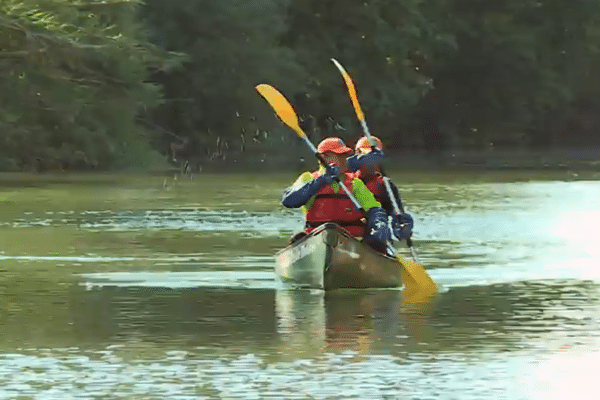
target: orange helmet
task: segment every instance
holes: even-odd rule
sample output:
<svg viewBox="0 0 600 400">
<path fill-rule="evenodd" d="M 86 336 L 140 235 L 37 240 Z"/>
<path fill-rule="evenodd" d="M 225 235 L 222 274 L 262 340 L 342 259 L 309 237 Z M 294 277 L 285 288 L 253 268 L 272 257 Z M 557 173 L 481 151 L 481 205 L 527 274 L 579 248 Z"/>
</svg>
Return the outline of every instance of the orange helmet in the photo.
<svg viewBox="0 0 600 400">
<path fill-rule="evenodd" d="M 318 153 L 322 154 L 328 152 L 332 152 L 338 154 L 350 154 L 354 152 L 350 147 L 346 146 L 344 142 L 339 138 L 335 137 L 331 137 L 325 139 L 320 142 L 317 148 Z"/>
<path fill-rule="evenodd" d="M 357 151 L 360 149 L 369 150 L 370 152 L 371 148 L 371 145 L 367 137 L 365 136 L 364 136 L 360 138 L 356 144 L 355 149 Z M 372 139 L 375 140 L 377 149 L 382 150 L 383 146 L 381 140 L 375 136 L 371 136 Z"/>
</svg>

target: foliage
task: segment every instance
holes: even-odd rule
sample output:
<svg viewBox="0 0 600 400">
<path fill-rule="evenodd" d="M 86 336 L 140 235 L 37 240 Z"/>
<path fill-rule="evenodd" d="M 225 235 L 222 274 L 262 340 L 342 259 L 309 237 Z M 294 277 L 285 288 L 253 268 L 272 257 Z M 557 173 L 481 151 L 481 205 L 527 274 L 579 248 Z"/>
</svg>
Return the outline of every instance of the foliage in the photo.
<svg viewBox="0 0 600 400">
<path fill-rule="evenodd" d="M 275 0 L 267 2 L 250 2 L 242 0 L 199 1 L 179 0 L 148 0 L 142 16 L 152 28 L 151 35 L 152 42 L 170 51 L 182 52 L 188 55 L 183 70 L 158 73 L 153 77 L 165 87 L 166 102 L 159 112 L 151 116 L 155 124 L 163 128 L 162 146 L 185 138 L 189 139 L 196 155 L 214 151 L 221 151 L 221 147 L 240 148 L 246 141 L 252 144 L 252 136 L 258 127 L 276 126 L 272 113 L 254 90 L 255 85 L 265 82 L 272 83 L 288 94 L 303 85 L 307 78 L 295 60 L 295 54 L 278 43 L 279 37 L 285 30 L 284 21 L 289 0 Z M 255 123 L 257 117 L 270 117 L 259 124 Z"/>
<path fill-rule="evenodd" d="M 442 34 L 452 35 L 456 44 L 455 52 L 439 49 L 426 55 L 422 68 L 433 81 L 435 89 L 431 95 L 437 100 L 438 116 L 459 135 L 463 145 L 511 140 L 507 132 L 529 132 L 522 140 L 534 143 L 542 135 L 548 135 L 547 126 L 551 114 L 559 112 L 576 97 L 586 70 L 592 60 L 598 60 L 598 41 L 600 33 L 600 2 L 581 0 L 565 3 L 557 0 L 539 1 L 504 0 L 492 3 L 475 0 L 447 0 L 443 2 L 428 1 L 424 12 Z"/>
<path fill-rule="evenodd" d="M 41 170 L 46 168 L 83 167 L 104 167 L 117 164 L 134 148 L 148 148 L 148 139 L 135 121 L 136 113 L 141 109 L 156 107 L 160 100 L 160 87 L 147 80 L 148 68 L 160 66 L 163 52 L 153 48 L 144 41 L 142 28 L 137 19 L 138 2 L 112 0 L 99 3 L 91 3 L 74 0 L 4 0 L 0 5 L 0 85 L 2 92 L 0 99 L 0 121 L 2 130 L 0 154 L 5 160 L 10 158 L 14 167 Z"/>
<path fill-rule="evenodd" d="M 185 159 L 224 159 L 229 152 L 242 161 L 241 151 L 254 150 L 261 154 L 300 154 L 297 139 L 273 118 L 273 112 L 253 89 L 257 83 L 269 83 L 280 89 L 293 103 L 310 135 L 339 135 L 351 144 L 361 133 L 342 80 L 329 58 L 337 58 L 348 70 L 356 83 L 360 100 L 373 133 L 383 138 L 387 147 L 441 149 L 452 145 L 461 148 L 498 146 L 557 145 L 568 135 L 573 144 L 599 143 L 592 120 L 596 104 L 600 104 L 600 77 L 595 71 L 600 64 L 600 1 L 592 0 L 559 1 L 501 0 L 492 3 L 480 0 L 275 0 L 263 3 L 238 0 L 146 0 L 143 5 L 134 0 L 110 0 L 96 3 L 79 0 L 2 0 L 0 8 L 0 169 L 75 167 L 124 167 L 157 159 L 155 150 L 164 155 L 176 151 Z M 587 122 L 578 124 L 568 123 L 581 116 L 584 108 Z"/>
<path fill-rule="evenodd" d="M 414 67 L 411 57 L 426 43 L 422 40 L 421 30 L 425 22 L 419 8 L 421 0 L 394 1 L 382 0 L 366 2 L 353 0 L 342 2 L 331 0 L 320 1 L 312 0 L 295 0 L 290 10 L 289 27 L 284 43 L 299 54 L 299 60 L 311 74 L 311 90 L 307 97 L 319 100 L 309 108 L 309 113 L 330 117 L 335 120 L 345 120 L 347 128 L 357 127 L 343 81 L 329 59 L 335 58 L 345 65 L 357 85 L 360 100 L 375 133 L 384 137 L 389 134 L 384 133 L 394 129 L 394 125 L 403 122 L 406 109 L 415 105 L 430 88 L 430 80 Z M 348 138 L 354 140 L 361 134 L 355 129 L 349 129 Z M 341 116 L 351 116 L 345 119 Z"/>
</svg>

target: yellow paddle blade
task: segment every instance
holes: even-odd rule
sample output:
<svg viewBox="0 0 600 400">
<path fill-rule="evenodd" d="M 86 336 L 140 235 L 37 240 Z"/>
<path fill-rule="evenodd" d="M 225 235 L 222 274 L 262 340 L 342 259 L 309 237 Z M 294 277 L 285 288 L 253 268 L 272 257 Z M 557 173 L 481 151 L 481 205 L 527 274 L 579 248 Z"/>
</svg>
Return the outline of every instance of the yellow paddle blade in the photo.
<svg viewBox="0 0 600 400">
<path fill-rule="evenodd" d="M 416 262 L 405 259 L 399 255 L 395 255 L 399 263 L 400 263 L 402 276 L 407 293 L 413 294 L 417 292 L 424 296 L 432 295 L 436 293 L 438 289 L 436 284 L 425 270 L 424 267 Z"/>
<path fill-rule="evenodd" d="M 433 292 L 425 290 L 425 291 L 410 292 L 406 291 L 403 292 L 402 301 L 402 306 L 404 309 L 413 313 L 423 313 L 429 311 L 437 299 L 438 292 Z"/>
<path fill-rule="evenodd" d="M 336 66 L 342 75 L 348 90 L 351 100 L 359 121 L 364 121 L 364 114 L 358 101 L 357 94 L 354 84 L 352 80 L 349 75 L 341 64 L 337 60 L 332 58 L 331 60 Z"/>
<path fill-rule="evenodd" d="M 306 137 L 306 135 L 300 127 L 296 112 L 286 98 L 275 88 L 267 84 L 258 84 L 256 89 L 261 95 L 271 106 L 275 111 L 278 116 L 284 123 L 298 134 L 302 138 Z"/>
</svg>

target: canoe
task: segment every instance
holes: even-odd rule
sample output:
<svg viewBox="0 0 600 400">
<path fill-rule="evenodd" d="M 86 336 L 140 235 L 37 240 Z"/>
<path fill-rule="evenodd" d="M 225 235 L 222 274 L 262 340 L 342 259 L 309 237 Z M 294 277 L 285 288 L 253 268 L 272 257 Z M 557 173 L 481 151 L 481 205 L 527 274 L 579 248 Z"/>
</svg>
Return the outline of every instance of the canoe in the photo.
<svg viewBox="0 0 600 400">
<path fill-rule="evenodd" d="M 335 223 L 327 223 L 322 225 L 303 238 L 278 252 L 275 256 L 276 260 L 275 271 L 280 281 L 295 287 L 328 290 L 343 288 L 389 288 L 398 287 L 402 285 L 401 269 L 397 259 L 381 253 L 353 237 L 345 230 Z"/>
</svg>

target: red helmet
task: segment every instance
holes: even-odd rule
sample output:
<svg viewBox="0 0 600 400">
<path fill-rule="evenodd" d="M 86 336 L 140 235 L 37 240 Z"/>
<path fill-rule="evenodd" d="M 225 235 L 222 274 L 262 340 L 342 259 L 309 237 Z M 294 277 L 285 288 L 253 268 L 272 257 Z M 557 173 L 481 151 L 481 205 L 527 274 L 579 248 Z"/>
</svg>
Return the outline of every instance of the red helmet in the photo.
<svg viewBox="0 0 600 400">
<path fill-rule="evenodd" d="M 355 149 L 357 152 L 359 149 L 370 150 L 371 150 L 371 145 L 367 137 L 365 136 L 364 136 L 360 138 L 356 144 Z M 382 150 L 383 146 L 381 140 L 375 136 L 371 136 L 372 139 L 375 140 L 377 149 Z"/>
<path fill-rule="evenodd" d="M 339 138 L 335 137 L 331 137 L 325 139 L 320 142 L 317 149 L 318 153 L 322 154 L 328 152 L 332 152 L 338 154 L 352 154 L 353 150 L 349 147 L 345 145 L 345 143 Z"/>
</svg>

